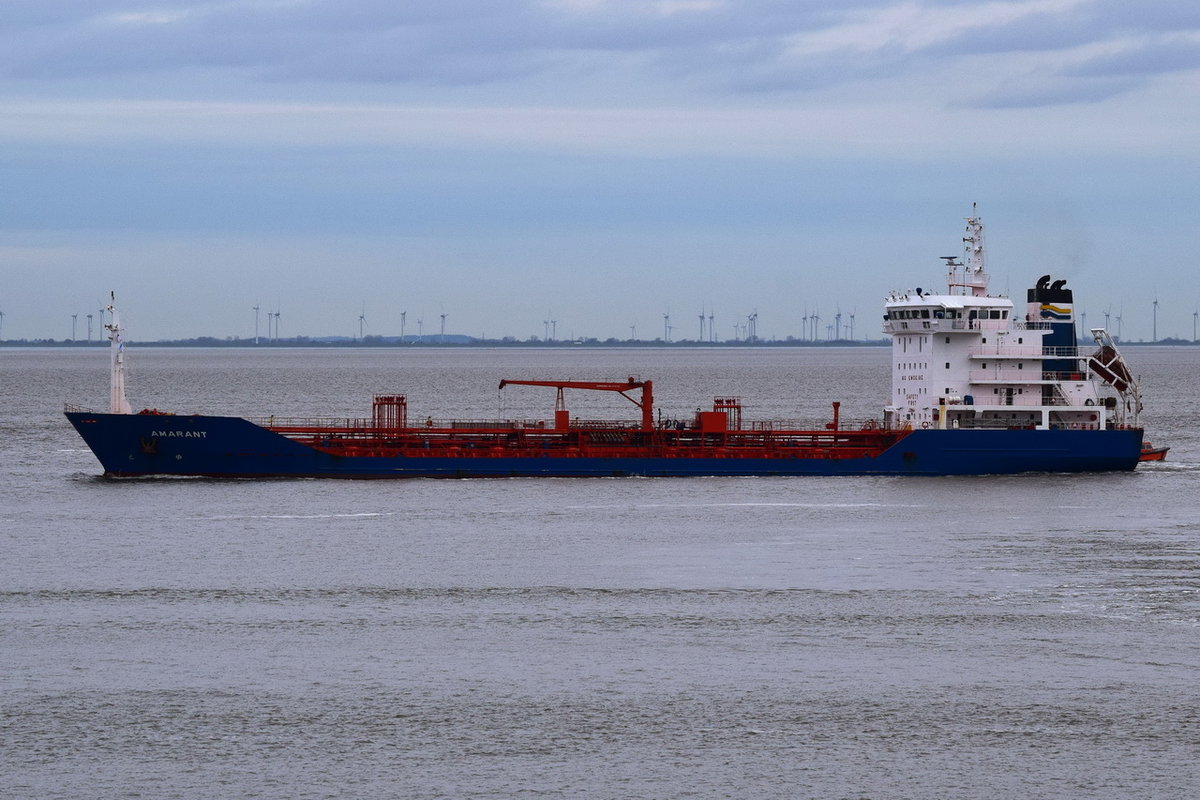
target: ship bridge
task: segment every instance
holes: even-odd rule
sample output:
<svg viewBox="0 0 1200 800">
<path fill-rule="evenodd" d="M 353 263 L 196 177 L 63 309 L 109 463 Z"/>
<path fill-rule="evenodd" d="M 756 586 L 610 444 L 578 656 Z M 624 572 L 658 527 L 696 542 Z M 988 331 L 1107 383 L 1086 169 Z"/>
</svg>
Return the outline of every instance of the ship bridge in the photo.
<svg viewBox="0 0 1200 800">
<path fill-rule="evenodd" d="M 918 290 L 912 294 L 895 295 L 886 303 L 883 330 L 884 334 L 893 335 L 916 332 L 1000 330 L 1009 328 L 1013 317 L 1013 304 L 1010 298 L 1002 297 L 917 294 Z"/>
</svg>

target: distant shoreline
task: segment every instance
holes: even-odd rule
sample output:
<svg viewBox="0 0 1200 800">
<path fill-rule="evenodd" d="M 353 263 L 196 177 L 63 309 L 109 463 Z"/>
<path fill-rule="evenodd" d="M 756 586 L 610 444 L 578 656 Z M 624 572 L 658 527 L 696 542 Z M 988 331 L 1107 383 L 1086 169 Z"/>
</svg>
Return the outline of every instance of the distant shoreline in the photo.
<svg viewBox="0 0 1200 800">
<path fill-rule="evenodd" d="M 843 340 L 821 341 L 777 340 L 704 342 L 691 341 L 665 342 L 661 340 L 595 340 L 549 341 L 473 339 L 447 336 L 444 341 L 437 337 L 425 337 L 421 340 L 408 336 L 405 340 L 369 337 L 365 340 L 327 339 L 301 337 L 255 342 L 251 339 L 219 339 L 211 337 L 189 339 L 125 342 L 130 347 L 186 347 L 267 349 L 290 348 L 520 348 L 552 348 L 561 349 L 584 348 L 763 348 L 786 347 L 883 347 L 891 345 L 888 340 Z M 65 340 L 0 340 L 0 347 L 58 348 L 106 348 L 110 346 L 108 341 L 92 342 Z"/>
<path fill-rule="evenodd" d="M 690 340 L 670 342 L 659 340 L 598 340 L 592 339 L 564 341 L 474 339 L 469 337 L 447 335 L 443 341 L 437 336 L 423 338 L 407 337 L 401 342 L 398 337 L 368 337 L 364 340 L 297 337 L 255 343 L 253 339 L 218 339 L 214 337 L 201 337 L 189 339 L 142 341 L 128 341 L 126 345 L 134 347 L 181 347 L 269 349 L 292 348 L 444 348 L 553 348 L 560 349 L 583 348 L 615 349 L 662 348 L 764 348 L 795 347 L 818 348 L 841 347 L 888 347 L 892 343 L 884 339 L 815 341 L 791 339 L 777 340 L 701 342 Z M 38 340 L 0 340 L 0 348 L 109 348 L 109 341 Z M 1200 346 L 1198 341 L 1169 338 L 1156 341 L 1118 341 L 1121 346 Z"/>
</svg>

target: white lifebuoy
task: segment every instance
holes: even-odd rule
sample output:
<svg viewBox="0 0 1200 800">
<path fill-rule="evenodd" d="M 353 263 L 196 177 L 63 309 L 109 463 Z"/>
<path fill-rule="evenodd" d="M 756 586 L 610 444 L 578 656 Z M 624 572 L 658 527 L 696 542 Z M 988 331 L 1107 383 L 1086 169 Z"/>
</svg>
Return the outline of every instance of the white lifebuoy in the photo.
<svg viewBox="0 0 1200 800">
<path fill-rule="evenodd" d="M 923 421 L 920 426 L 924 429 L 929 429 L 930 425 L 929 421 Z"/>
</svg>

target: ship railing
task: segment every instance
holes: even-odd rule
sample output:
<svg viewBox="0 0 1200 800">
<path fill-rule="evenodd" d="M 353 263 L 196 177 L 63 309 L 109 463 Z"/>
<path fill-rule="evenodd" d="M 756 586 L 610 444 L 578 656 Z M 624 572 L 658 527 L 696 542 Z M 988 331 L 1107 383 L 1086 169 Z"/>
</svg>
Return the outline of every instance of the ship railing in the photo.
<svg viewBox="0 0 1200 800">
<path fill-rule="evenodd" d="M 1062 396 L 1052 396 L 1043 398 L 1040 393 L 1028 393 L 1021 395 L 1014 395 L 1011 402 L 1005 402 L 1007 394 L 993 395 L 974 395 L 972 406 L 956 405 L 946 406 L 950 410 L 963 409 L 973 409 L 977 411 L 985 409 L 1003 408 L 1007 409 L 1035 407 L 1063 407 L 1090 408 L 1086 403 L 1082 404 L 1072 403 Z"/>
<path fill-rule="evenodd" d="M 636 421 L 599 420 L 572 419 L 569 426 L 573 429 L 577 428 L 593 430 L 597 429 L 610 430 L 635 430 L 640 429 L 640 423 Z"/>
<path fill-rule="evenodd" d="M 788 419 L 774 419 L 770 420 L 750 420 L 745 423 L 745 430 L 760 432 L 805 431 L 824 430 L 829 421 L 828 419 L 818 421 L 812 420 Z M 852 428 L 858 428 L 857 424 L 848 420 L 839 420 L 839 427 Z"/>
<path fill-rule="evenodd" d="M 430 417 L 410 421 L 408 426 L 395 429 L 377 426 L 371 418 L 338 417 L 291 417 L 269 416 L 246 418 L 252 423 L 286 435 L 300 436 L 327 433 L 353 437 L 374 437 L 391 430 L 421 433 L 426 431 L 433 436 L 453 436 L 454 432 L 483 431 L 519 431 L 526 434 L 554 434 L 563 432 L 555 428 L 552 419 L 435 419 Z M 827 418 L 819 420 L 781 419 L 748 421 L 744 427 L 722 431 L 732 436 L 808 434 L 835 434 Z M 572 419 L 569 430 L 629 432 L 642 430 L 638 421 Z M 877 420 L 861 420 L 841 418 L 836 432 L 887 429 Z M 691 420 L 665 420 L 655 429 L 662 431 L 695 431 Z"/>
<path fill-rule="evenodd" d="M 968 355 L 977 357 L 1015 356 L 1033 358 L 1085 358 L 1090 356 L 1090 351 L 1082 351 L 1080 347 L 1070 346 L 1048 346 L 1044 347 L 1036 344 L 1020 344 L 1016 345 L 974 346 L 968 349 Z"/>
<path fill-rule="evenodd" d="M 1007 318 L 1003 319 L 977 318 L 960 319 L 935 316 L 931 318 L 897 318 L 885 317 L 883 324 L 883 331 L 890 333 L 904 332 L 912 330 L 961 330 L 1004 331 L 1010 328 L 1010 322 Z M 1030 329 L 1034 329 L 1033 323 L 1027 323 Z"/>
<path fill-rule="evenodd" d="M 291 417 L 270 416 L 247 418 L 250 422 L 273 430 L 301 432 L 329 430 L 370 433 L 393 429 L 386 427 L 380 427 L 370 418 L 338 417 Z M 428 429 L 432 431 L 461 430 L 535 430 L 552 429 L 553 423 L 544 419 L 437 419 L 428 417 L 424 419 L 410 419 L 409 424 L 397 429 L 406 430 Z"/>
<path fill-rule="evenodd" d="M 482 429 L 491 430 L 512 430 L 526 425 L 522 421 L 514 420 L 489 419 L 483 420 L 456 420 L 446 422 L 443 427 L 454 430 Z"/>
<path fill-rule="evenodd" d="M 456 419 L 442 420 L 434 418 L 428 418 L 411 423 L 409 427 L 413 429 L 426 428 L 435 430 L 497 430 L 501 431 L 524 430 L 538 431 L 552 429 L 553 425 L 552 421 L 544 419 Z"/>
<path fill-rule="evenodd" d="M 957 427 L 961 429 L 1013 430 L 1018 429 L 1032 429 L 1034 425 L 1020 425 L 1004 420 L 985 420 L 962 420 Z M 1102 429 L 1099 421 L 1055 421 L 1050 423 L 1050 428 L 1056 430 L 1098 430 Z M 1131 426 L 1113 424 L 1107 427 L 1111 429 L 1133 427 Z"/>
<path fill-rule="evenodd" d="M 1011 363 L 985 369 L 968 370 L 968 380 L 973 383 L 1002 383 L 1016 385 L 1021 384 L 1075 382 L 1089 380 L 1089 374 L 1082 369 L 1075 371 L 1045 371 L 1034 369 L 1021 369 Z"/>
<path fill-rule="evenodd" d="M 1043 379 L 1060 382 L 1074 382 L 1088 380 L 1091 378 L 1090 374 L 1081 368 L 1080 370 L 1066 371 L 1047 371 L 1043 372 Z"/>
<path fill-rule="evenodd" d="M 770 433 L 780 433 L 799 432 L 807 434 L 813 432 L 833 432 L 830 420 L 826 418 L 821 420 L 803 419 L 789 419 L 757 420 L 749 421 L 743 431 Z M 839 420 L 837 431 L 842 432 L 849 431 L 886 429 L 880 421 L 875 419 L 866 420 L 858 419 L 843 418 Z"/>
<path fill-rule="evenodd" d="M 1012 327 L 1015 330 L 1052 330 L 1051 323 L 1047 322 L 1027 320 L 1028 321 L 1018 320 L 1014 320 Z"/>
<path fill-rule="evenodd" d="M 1016 426 L 1010 421 L 1006 420 L 972 419 L 960 419 L 956 428 L 963 429 L 980 429 L 1003 430 L 1011 429 L 1020 426 Z"/>
<path fill-rule="evenodd" d="M 64 412 L 69 413 L 96 413 L 93 409 L 69 403 L 65 403 L 64 406 Z"/>
<path fill-rule="evenodd" d="M 1009 356 L 1024 357 L 1032 359 L 1040 359 L 1044 354 L 1044 348 L 1036 344 L 1028 344 L 1024 345 L 990 346 L 975 346 L 968 348 L 968 355 L 974 357 L 998 357 Z"/>
<path fill-rule="evenodd" d="M 370 423 L 368 419 L 344 417 L 284 417 L 272 415 L 264 417 L 247 417 L 247 421 L 262 427 L 274 429 L 352 429 L 369 427 Z"/>
</svg>

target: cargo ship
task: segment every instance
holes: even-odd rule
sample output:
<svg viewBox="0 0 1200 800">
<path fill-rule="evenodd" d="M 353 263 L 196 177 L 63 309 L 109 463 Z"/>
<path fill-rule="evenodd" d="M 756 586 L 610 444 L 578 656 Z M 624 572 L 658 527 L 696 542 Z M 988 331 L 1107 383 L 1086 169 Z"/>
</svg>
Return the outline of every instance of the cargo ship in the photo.
<svg viewBox="0 0 1200 800">
<path fill-rule="evenodd" d="M 125 394 L 123 333 L 114 300 L 106 329 L 111 345 L 110 411 L 102 413 L 68 406 L 65 415 L 99 460 L 106 476 L 313 477 L 325 478 L 480 477 L 954 475 L 1133 470 L 1143 457 L 1140 386 L 1106 329 L 1091 329 L 1092 345 L 1078 345 L 1072 294 L 1063 281 L 1044 276 L 1028 292 L 1023 308 L 1006 296 L 989 295 L 981 218 L 967 217 L 963 256 L 944 257 L 948 286 L 942 294 L 916 289 L 894 292 L 886 298 L 882 332 L 891 337 L 892 391 L 878 418 L 854 423 L 841 418 L 839 402 L 832 402 L 829 420 L 804 428 L 778 421 L 748 419 L 739 397 L 720 397 L 685 421 L 667 423 L 655 409 L 653 381 L 634 378 L 598 381 L 503 379 L 499 386 L 538 386 L 556 391 L 553 414 L 543 419 L 481 420 L 410 420 L 406 394 L 378 395 L 362 419 L 258 419 L 146 410 L 133 414 Z M 631 420 L 576 419 L 566 405 L 567 391 L 613 392 L 628 398 L 638 411 Z"/>
</svg>

